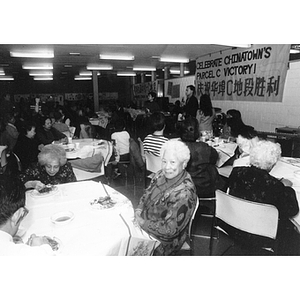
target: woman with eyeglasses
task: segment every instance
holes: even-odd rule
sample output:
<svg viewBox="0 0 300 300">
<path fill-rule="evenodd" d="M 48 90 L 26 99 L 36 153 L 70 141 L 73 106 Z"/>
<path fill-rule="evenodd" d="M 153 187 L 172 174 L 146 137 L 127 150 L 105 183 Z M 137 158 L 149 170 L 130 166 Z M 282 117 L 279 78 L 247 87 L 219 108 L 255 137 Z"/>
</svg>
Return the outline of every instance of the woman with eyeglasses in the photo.
<svg viewBox="0 0 300 300">
<path fill-rule="evenodd" d="M 25 218 L 29 211 L 25 208 L 25 189 L 21 182 L 16 178 L 9 177 L 4 175 L 0 175 L 0 255 L 3 256 L 10 255 L 8 256 L 17 255 L 17 256 L 24 255 L 32 256 L 43 255 L 55 255 L 46 237 L 32 235 L 26 243 L 19 237 L 17 233 L 22 220 Z"/>
<path fill-rule="evenodd" d="M 50 144 L 43 147 L 41 151 L 38 156 L 38 162 L 34 166 L 27 169 L 20 174 L 20 178 L 27 190 L 28 189 L 32 188 L 38 190 L 44 189 L 46 185 L 55 185 L 65 183 L 73 182 L 77 181 L 76 177 L 73 171 L 71 164 L 67 162 L 66 153 L 64 149 L 59 145 L 54 144 Z"/>
</svg>

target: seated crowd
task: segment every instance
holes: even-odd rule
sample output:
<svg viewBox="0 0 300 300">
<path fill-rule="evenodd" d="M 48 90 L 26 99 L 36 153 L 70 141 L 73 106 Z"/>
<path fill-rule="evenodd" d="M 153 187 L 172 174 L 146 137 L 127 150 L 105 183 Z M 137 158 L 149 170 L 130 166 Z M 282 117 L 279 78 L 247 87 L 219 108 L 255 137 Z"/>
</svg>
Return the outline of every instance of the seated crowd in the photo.
<svg viewBox="0 0 300 300">
<path fill-rule="evenodd" d="M 299 209 L 295 191 L 284 182 L 274 177 L 269 173 L 281 156 L 280 144 L 259 139 L 256 130 L 242 121 L 241 114 L 238 110 L 232 109 L 227 111 L 226 122 L 220 137 L 230 141 L 235 141 L 238 146 L 234 156 L 226 163 L 234 165 L 227 182 L 222 179 L 216 166 L 219 157 L 216 149 L 200 139 L 201 136 L 212 136 L 215 113 L 208 95 L 201 96 L 199 108 L 195 112 L 190 108 L 185 112 L 185 106 L 175 112 L 183 115 L 176 125 L 176 135 L 172 137 L 166 135 L 166 116 L 158 110 L 155 100 L 156 95 L 149 93 L 147 106 L 150 129 L 140 143 L 144 151 L 152 154 L 160 159 L 160 170 L 155 174 L 140 200 L 139 204 L 135 211 L 135 217 L 139 226 L 161 242 L 154 255 L 176 255 L 187 238 L 188 225 L 199 199 L 215 197 L 215 190 L 220 189 L 234 196 L 256 202 L 272 204 L 277 207 L 280 217 L 279 239 L 281 244 L 281 253 L 285 253 L 291 236 L 295 233 L 294 227 L 289 219 L 298 213 Z M 13 247 L 12 242 L 21 221 L 26 215 L 25 202 L 25 189 L 42 189 L 48 184 L 53 185 L 77 181 L 72 166 L 67 160 L 65 150 L 55 143 L 68 143 L 66 133 L 72 125 L 75 129 L 74 137 L 80 138 L 81 124 L 90 126 L 89 118 L 95 116 L 91 111 L 72 105 L 69 111 L 59 105 L 52 110 L 45 106 L 40 112 L 29 113 L 25 116 L 9 110 L 1 120 L 0 145 L 5 146 L 10 154 L 7 165 L 1 168 L 0 185 L 0 207 L 0 243 L 11 246 L 4 251 L 19 253 L 31 251 L 31 246 L 40 246 L 31 254 L 49 252 L 47 241 L 40 237 L 33 236 L 29 243 Z M 119 163 L 130 161 L 131 145 L 133 137 L 126 121 L 126 114 L 119 103 L 110 112 L 111 121 L 103 133 L 103 128 L 93 130 L 93 137 L 100 137 L 114 142 L 115 154 L 107 165 L 106 172 L 109 177 L 116 178 L 119 174 Z M 186 92 L 191 105 L 193 99 L 193 88 L 189 87 Z M 16 194 L 12 190 L 12 184 L 16 185 Z M 17 165 L 16 158 L 20 160 L 21 169 Z"/>
</svg>

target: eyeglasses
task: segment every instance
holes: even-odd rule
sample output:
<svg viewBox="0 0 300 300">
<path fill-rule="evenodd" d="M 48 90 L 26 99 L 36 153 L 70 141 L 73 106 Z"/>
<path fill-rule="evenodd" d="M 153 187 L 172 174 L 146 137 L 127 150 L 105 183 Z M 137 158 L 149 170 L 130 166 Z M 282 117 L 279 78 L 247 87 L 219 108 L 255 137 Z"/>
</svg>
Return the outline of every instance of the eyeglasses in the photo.
<svg viewBox="0 0 300 300">
<path fill-rule="evenodd" d="M 18 224 L 26 217 L 29 212 L 29 210 L 25 207 L 23 207 L 23 211 L 20 217 L 19 216 L 19 220 L 17 221 L 17 225 Z"/>
</svg>

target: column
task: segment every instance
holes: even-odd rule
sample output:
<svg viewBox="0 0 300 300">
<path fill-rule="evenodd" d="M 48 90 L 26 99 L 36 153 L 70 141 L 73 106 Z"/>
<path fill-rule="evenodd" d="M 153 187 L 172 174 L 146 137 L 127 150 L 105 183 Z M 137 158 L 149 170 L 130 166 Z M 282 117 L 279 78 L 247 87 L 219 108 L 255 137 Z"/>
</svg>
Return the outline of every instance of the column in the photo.
<svg viewBox="0 0 300 300">
<path fill-rule="evenodd" d="M 99 97 L 98 84 L 98 80 L 97 73 L 98 71 L 93 70 L 92 72 L 93 88 L 94 107 L 94 110 L 95 112 L 99 111 Z"/>
<path fill-rule="evenodd" d="M 164 79 L 168 79 L 169 77 L 169 67 L 166 67 L 165 65 L 164 70 Z"/>
<path fill-rule="evenodd" d="M 180 76 L 183 77 L 184 75 L 184 63 L 180 63 Z"/>
<path fill-rule="evenodd" d="M 157 72 L 153 71 L 151 73 L 151 80 L 152 82 L 156 80 L 156 73 Z"/>
</svg>

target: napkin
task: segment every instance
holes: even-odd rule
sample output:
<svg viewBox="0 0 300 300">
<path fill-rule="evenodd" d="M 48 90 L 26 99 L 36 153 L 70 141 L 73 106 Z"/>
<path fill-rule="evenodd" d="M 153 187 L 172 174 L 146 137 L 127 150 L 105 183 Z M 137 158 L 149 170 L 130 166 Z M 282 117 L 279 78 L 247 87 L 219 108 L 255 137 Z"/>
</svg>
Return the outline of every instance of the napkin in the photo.
<svg viewBox="0 0 300 300">
<path fill-rule="evenodd" d="M 102 154 L 95 154 L 94 156 L 81 159 L 71 160 L 70 162 L 73 168 L 74 167 L 85 171 L 92 172 L 101 172 L 101 168 L 104 160 Z"/>
</svg>

